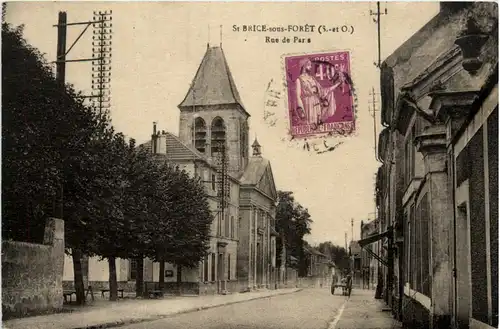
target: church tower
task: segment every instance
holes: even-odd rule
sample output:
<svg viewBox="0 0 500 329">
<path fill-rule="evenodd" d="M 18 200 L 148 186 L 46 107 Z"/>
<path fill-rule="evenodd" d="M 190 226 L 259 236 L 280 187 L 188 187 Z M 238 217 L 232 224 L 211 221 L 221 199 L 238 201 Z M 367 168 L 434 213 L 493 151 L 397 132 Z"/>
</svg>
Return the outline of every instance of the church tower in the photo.
<svg viewBox="0 0 500 329">
<path fill-rule="evenodd" d="M 248 164 L 249 152 L 249 129 L 248 120 L 250 116 L 244 108 L 221 46 L 211 47 L 207 43 L 207 49 L 190 87 L 184 99 L 178 106 L 180 110 L 180 122 L 179 137 L 185 144 L 192 145 L 208 159 L 215 162 L 222 142 L 225 146 L 228 159 L 229 171 L 233 173 L 241 173 Z"/>
</svg>

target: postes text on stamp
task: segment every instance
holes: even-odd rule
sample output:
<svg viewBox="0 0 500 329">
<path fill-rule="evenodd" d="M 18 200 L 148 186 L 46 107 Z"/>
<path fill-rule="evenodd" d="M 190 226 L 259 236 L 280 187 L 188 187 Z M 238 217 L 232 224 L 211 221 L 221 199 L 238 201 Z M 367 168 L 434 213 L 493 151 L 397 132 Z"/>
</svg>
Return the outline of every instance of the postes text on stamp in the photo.
<svg viewBox="0 0 500 329">
<path fill-rule="evenodd" d="M 349 135 L 355 131 L 355 120 L 353 96 L 353 83 L 351 79 L 351 69 L 350 54 L 348 51 L 316 53 L 284 57 L 285 64 L 288 114 L 291 138 L 305 138 L 318 137 L 326 135 Z"/>
</svg>

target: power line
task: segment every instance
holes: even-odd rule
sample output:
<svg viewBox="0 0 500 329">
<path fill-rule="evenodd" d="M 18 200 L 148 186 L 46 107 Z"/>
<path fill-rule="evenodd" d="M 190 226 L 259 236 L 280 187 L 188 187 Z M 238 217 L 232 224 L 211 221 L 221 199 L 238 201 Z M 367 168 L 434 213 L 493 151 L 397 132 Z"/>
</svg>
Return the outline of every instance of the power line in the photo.
<svg viewBox="0 0 500 329">
<path fill-rule="evenodd" d="M 109 108 L 109 99 L 104 99 L 105 92 L 109 98 L 110 67 L 111 47 L 111 12 L 94 12 L 94 16 L 92 21 L 88 21 L 67 23 L 67 12 L 61 11 L 58 15 L 58 23 L 52 27 L 57 27 L 57 40 L 56 67 L 56 81 L 64 91 L 66 82 L 66 63 L 71 62 L 85 62 L 92 61 L 93 69 L 96 65 L 97 77 L 92 72 L 92 78 L 97 80 L 92 80 L 92 89 L 98 89 L 99 95 L 82 96 L 82 98 L 92 98 L 97 97 L 99 100 L 99 108 L 102 112 L 103 103 L 107 103 Z M 67 59 L 67 56 L 91 25 L 99 30 L 94 30 L 93 40 L 98 40 L 97 45 L 92 42 L 92 46 L 98 46 L 93 49 L 93 54 L 92 58 L 78 59 Z M 53 216 L 57 218 L 63 218 L 63 201 L 64 193 L 62 184 L 59 185 L 53 207 Z M 67 50 L 67 27 L 77 25 L 85 25 L 85 27 Z"/>
<path fill-rule="evenodd" d="M 370 16 L 375 16 L 377 17 L 372 20 L 377 24 L 378 40 L 378 62 L 373 64 L 377 67 L 380 68 L 381 64 L 381 30 L 380 17 L 383 15 L 388 15 L 387 8 L 384 9 L 384 13 L 381 13 L 380 8 L 380 3 L 381 2 L 377 1 L 377 11 L 375 12 L 371 10 L 370 11 Z"/>
</svg>

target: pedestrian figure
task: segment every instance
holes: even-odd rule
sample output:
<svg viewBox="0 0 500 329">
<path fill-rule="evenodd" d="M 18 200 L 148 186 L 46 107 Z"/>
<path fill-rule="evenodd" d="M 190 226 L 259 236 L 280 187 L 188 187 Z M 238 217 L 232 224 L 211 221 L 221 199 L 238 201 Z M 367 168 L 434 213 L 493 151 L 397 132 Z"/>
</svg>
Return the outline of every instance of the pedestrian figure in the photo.
<svg viewBox="0 0 500 329">
<path fill-rule="evenodd" d="M 331 287 L 331 293 L 333 296 L 336 287 L 338 283 L 338 277 L 336 273 L 334 271 L 333 275 Z"/>
<path fill-rule="evenodd" d="M 347 276 L 346 281 L 346 292 L 349 297 L 351 295 L 352 287 L 352 276 L 350 272 Z"/>
</svg>

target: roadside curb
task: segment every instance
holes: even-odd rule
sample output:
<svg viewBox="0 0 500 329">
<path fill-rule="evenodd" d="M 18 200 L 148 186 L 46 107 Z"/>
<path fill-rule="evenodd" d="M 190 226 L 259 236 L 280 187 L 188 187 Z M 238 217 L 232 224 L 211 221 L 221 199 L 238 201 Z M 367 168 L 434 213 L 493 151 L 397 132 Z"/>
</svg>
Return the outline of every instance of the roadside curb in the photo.
<svg viewBox="0 0 500 329">
<path fill-rule="evenodd" d="M 163 315 L 151 316 L 146 318 L 132 319 L 116 321 L 95 325 L 86 326 L 82 327 L 74 327 L 70 329 L 100 329 L 118 327 L 127 325 L 140 323 L 153 321 L 171 317 L 183 314 L 191 313 L 199 311 L 204 310 L 221 307 L 229 305 L 242 303 L 254 300 L 270 298 L 277 296 L 290 294 L 299 292 L 303 290 L 302 288 L 296 289 L 298 290 L 279 293 L 273 295 L 263 296 L 259 296 L 252 298 L 243 300 L 226 302 L 219 304 L 206 306 L 196 307 L 191 308 L 168 314 Z"/>
</svg>

